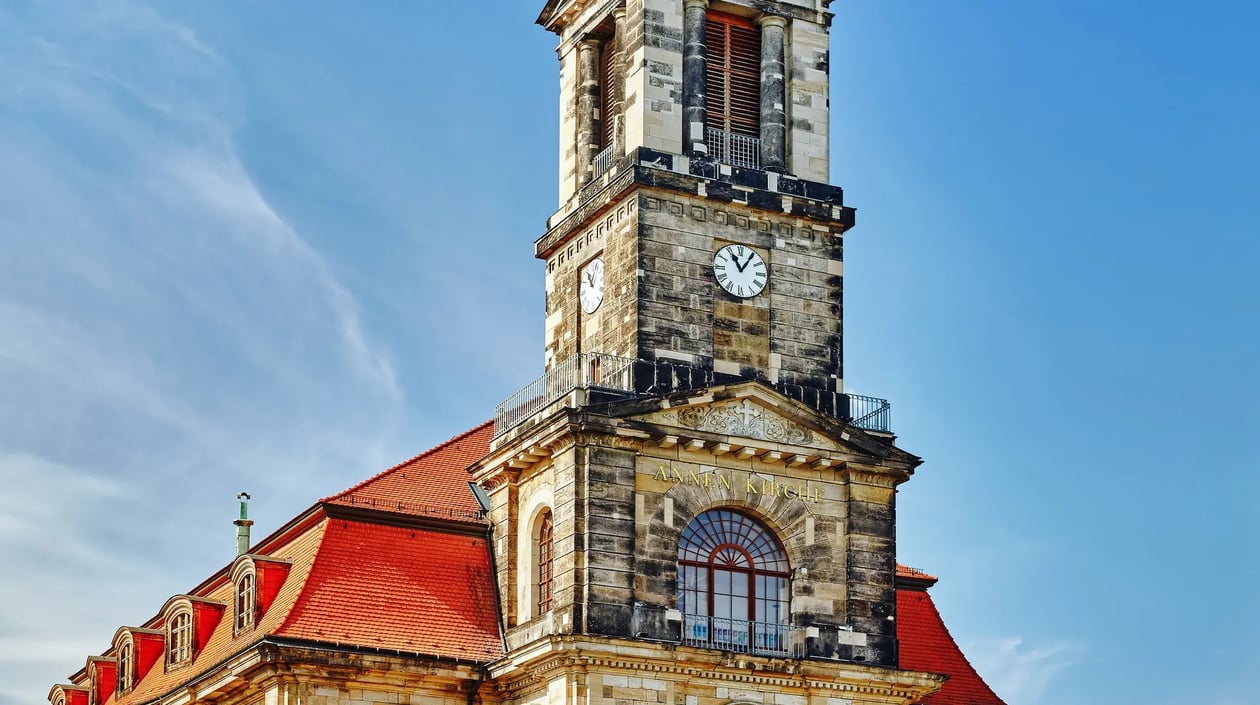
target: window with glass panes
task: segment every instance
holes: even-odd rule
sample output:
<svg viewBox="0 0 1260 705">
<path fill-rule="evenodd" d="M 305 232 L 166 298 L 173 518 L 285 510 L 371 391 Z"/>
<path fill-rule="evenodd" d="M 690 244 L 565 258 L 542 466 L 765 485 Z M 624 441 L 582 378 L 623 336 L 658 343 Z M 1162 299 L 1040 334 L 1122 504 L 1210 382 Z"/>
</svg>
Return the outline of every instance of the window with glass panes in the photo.
<svg viewBox="0 0 1260 705">
<path fill-rule="evenodd" d="M 552 559 L 553 549 L 553 524 L 551 511 L 544 513 L 540 520 L 536 545 L 537 549 L 537 610 L 540 615 L 552 609 L 552 593 L 553 571 Z"/>
<path fill-rule="evenodd" d="M 679 608 L 684 614 L 684 641 L 707 644 L 734 651 L 781 651 L 786 645 L 786 628 L 789 616 L 789 568 L 786 554 L 776 536 L 760 522 L 742 513 L 728 509 L 714 509 L 698 515 L 683 531 L 678 551 L 679 587 Z"/>
<path fill-rule="evenodd" d="M 238 580 L 236 594 L 235 617 L 235 631 L 239 632 L 253 628 L 254 623 L 255 601 L 255 578 L 253 574 L 247 573 Z"/>
<path fill-rule="evenodd" d="M 177 665 L 191 660 L 192 654 L 193 625 L 191 612 L 182 611 L 173 615 L 168 629 L 167 642 L 167 659 L 168 665 Z"/>
</svg>

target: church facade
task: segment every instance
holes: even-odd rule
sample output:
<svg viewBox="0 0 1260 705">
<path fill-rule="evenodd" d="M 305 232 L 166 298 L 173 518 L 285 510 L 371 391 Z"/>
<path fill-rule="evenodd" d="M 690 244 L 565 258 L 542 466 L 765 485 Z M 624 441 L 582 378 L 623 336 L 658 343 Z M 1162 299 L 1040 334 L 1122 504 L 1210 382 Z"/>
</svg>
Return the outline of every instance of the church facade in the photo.
<svg viewBox="0 0 1260 705">
<path fill-rule="evenodd" d="M 558 36 L 561 84 L 559 205 L 535 247 L 545 266 L 545 370 L 541 377 L 500 404 L 493 420 L 313 506 L 198 585 L 137 626 L 119 628 L 108 648 L 49 694 L 50 705 L 478 705 L 850 705 L 865 704 L 1000 705 L 954 644 L 927 592 L 936 578 L 896 563 L 895 488 L 911 479 L 921 459 L 897 447 L 886 401 L 845 393 L 843 370 L 843 238 L 855 221 L 839 187 L 829 184 L 828 0 L 550 0 L 537 21 Z"/>
</svg>

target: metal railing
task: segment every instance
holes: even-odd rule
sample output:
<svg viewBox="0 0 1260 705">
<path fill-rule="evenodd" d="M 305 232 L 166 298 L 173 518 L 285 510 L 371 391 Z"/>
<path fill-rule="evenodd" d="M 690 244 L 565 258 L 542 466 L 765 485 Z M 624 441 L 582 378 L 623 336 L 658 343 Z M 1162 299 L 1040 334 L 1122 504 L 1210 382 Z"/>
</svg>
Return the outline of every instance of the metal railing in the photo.
<svg viewBox="0 0 1260 705">
<path fill-rule="evenodd" d="M 887 400 L 861 395 L 848 394 L 850 423 L 851 425 L 868 430 L 884 432 L 891 432 L 890 415 L 890 404 Z"/>
<path fill-rule="evenodd" d="M 496 407 L 495 426 L 496 435 L 501 435 L 536 413 L 564 397 L 576 389 L 591 388 L 627 392 L 634 392 L 632 369 L 634 360 L 605 354 L 581 353 L 557 364 L 549 371 L 512 395 Z"/>
<path fill-rule="evenodd" d="M 560 362 L 542 376 L 516 392 L 496 407 L 495 436 L 503 434 L 577 389 L 590 389 L 630 396 L 654 396 L 738 381 L 743 378 L 716 375 L 712 369 L 668 361 L 647 361 L 593 353 L 582 353 Z M 855 427 L 870 431 L 891 433 L 891 408 L 887 400 L 866 396 L 842 393 L 810 386 L 783 383 L 774 385 L 776 390 L 788 397 Z M 587 403 L 584 398 L 574 403 Z"/>
<path fill-rule="evenodd" d="M 682 641 L 686 645 L 718 649 L 735 653 L 748 653 L 756 655 L 788 655 L 792 648 L 791 633 L 793 628 L 785 623 L 766 623 L 735 619 L 686 614 L 683 618 Z"/>
<path fill-rule="evenodd" d="M 607 147 L 597 154 L 592 161 L 592 180 L 598 179 L 613 167 L 615 160 L 614 156 L 616 144 Z"/>
<path fill-rule="evenodd" d="M 713 128 L 706 128 L 706 143 L 710 156 L 719 162 L 743 168 L 760 169 L 760 139 L 736 134 Z"/>
</svg>

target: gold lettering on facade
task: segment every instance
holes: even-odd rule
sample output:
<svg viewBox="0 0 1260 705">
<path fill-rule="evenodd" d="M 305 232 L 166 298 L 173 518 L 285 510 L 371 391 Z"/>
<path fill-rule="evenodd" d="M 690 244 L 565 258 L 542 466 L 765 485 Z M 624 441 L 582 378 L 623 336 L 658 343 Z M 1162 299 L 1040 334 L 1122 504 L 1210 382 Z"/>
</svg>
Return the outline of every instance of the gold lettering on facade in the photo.
<svg viewBox="0 0 1260 705">
<path fill-rule="evenodd" d="M 780 482 L 783 478 L 767 477 L 760 474 L 734 470 L 725 471 L 716 469 L 700 470 L 689 469 L 684 471 L 661 464 L 652 474 L 652 480 L 678 485 L 697 487 L 748 499 L 765 495 L 769 496 L 814 503 L 824 500 L 824 487 L 810 487 L 808 483 L 793 481 Z M 742 476 L 743 482 L 739 484 L 737 475 Z"/>
</svg>

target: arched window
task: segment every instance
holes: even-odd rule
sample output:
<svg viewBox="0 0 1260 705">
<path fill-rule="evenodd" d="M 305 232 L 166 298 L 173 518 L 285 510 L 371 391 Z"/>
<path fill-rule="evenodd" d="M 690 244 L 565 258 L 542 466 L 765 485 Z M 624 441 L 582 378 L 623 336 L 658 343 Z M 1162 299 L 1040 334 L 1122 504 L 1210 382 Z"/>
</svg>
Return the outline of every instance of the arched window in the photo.
<svg viewBox="0 0 1260 705">
<path fill-rule="evenodd" d="M 236 587 L 235 612 L 235 632 L 238 633 L 254 628 L 256 595 L 255 584 L 255 574 L 246 572 L 237 582 Z"/>
<path fill-rule="evenodd" d="M 133 649 L 133 644 L 129 641 L 124 641 L 118 649 L 117 664 L 117 689 L 119 693 L 125 693 L 131 690 L 133 683 L 134 666 Z"/>
<path fill-rule="evenodd" d="M 789 594 L 789 566 L 785 552 L 776 535 L 755 519 L 730 509 L 714 509 L 698 515 L 683 531 L 678 550 L 679 607 L 684 616 L 683 637 L 686 643 L 731 651 L 782 654 L 788 649 Z"/>
<path fill-rule="evenodd" d="M 191 660 L 193 641 L 193 625 L 191 611 L 181 611 L 175 613 L 170 620 L 167 633 L 167 661 L 169 667 L 185 663 Z"/>
<path fill-rule="evenodd" d="M 539 520 L 536 537 L 537 577 L 536 603 L 538 616 L 552 609 L 553 599 L 553 581 L 554 577 L 553 562 L 553 520 L 551 511 L 544 511 Z"/>
</svg>

